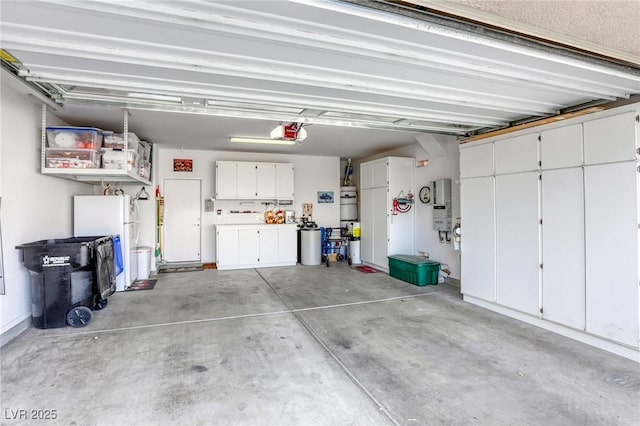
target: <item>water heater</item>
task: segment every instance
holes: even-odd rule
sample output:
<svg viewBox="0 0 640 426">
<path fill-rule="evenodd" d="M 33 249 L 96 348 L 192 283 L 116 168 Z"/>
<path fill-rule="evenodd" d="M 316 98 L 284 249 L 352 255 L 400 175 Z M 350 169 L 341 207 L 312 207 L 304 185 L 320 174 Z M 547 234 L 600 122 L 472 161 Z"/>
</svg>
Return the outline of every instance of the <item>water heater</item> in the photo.
<svg viewBox="0 0 640 426">
<path fill-rule="evenodd" d="M 452 227 L 451 196 L 451 179 L 439 179 L 441 180 L 432 181 L 431 190 L 433 205 L 433 229 L 438 231 L 445 232 L 451 231 Z"/>
</svg>

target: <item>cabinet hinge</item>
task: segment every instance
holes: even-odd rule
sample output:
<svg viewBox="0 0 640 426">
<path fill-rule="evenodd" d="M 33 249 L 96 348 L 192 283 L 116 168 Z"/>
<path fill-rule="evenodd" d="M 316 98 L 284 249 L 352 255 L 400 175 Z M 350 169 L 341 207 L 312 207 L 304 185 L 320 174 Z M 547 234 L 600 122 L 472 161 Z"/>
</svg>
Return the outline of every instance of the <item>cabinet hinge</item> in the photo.
<svg viewBox="0 0 640 426">
<path fill-rule="evenodd" d="M 260 234 L 260 230 L 258 230 L 257 233 Z"/>
<path fill-rule="evenodd" d="M 635 122 L 640 122 L 640 115 L 636 115 L 635 120 L 637 121 Z"/>
<path fill-rule="evenodd" d="M 540 313 L 543 314 L 543 308 L 540 308 Z"/>
<path fill-rule="evenodd" d="M 543 220 L 541 218 L 539 221 L 540 226 L 541 225 L 543 224 Z"/>
<path fill-rule="evenodd" d="M 542 162 L 540 161 L 538 161 L 538 166 L 541 167 L 542 166 Z"/>
<path fill-rule="evenodd" d="M 540 182 L 542 180 L 542 176 L 540 173 L 539 178 Z"/>
<path fill-rule="evenodd" d="M 541 141 L 542 139 L 541 135 L 538 135 L 538 141 Z"/>
<path fill-rule="evenodd" d="M 543 264 L 540 264 L 540 269 L 543 269 Z"/>
<path fill-rule="evenodd" d="M 640 148 L 637 148 L 636 151 L 637 155 L 640 155 Z"/>
</svg>

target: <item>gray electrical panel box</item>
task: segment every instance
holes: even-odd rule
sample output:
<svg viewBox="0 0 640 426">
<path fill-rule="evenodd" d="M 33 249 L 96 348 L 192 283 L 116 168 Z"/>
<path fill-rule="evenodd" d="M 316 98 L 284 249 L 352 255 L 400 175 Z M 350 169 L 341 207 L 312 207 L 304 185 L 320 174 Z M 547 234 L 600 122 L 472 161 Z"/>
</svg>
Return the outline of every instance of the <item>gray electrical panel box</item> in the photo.
<svg viewBox="0 0 640 426">
<path fill-rule="evenodd" d="M 452 227 L 451 196 L 451 179 L 441 179 L 432 182 L 431 191 L 433 206 L 433 229 L 439 231 L 451 231 Z"/>
</svg>

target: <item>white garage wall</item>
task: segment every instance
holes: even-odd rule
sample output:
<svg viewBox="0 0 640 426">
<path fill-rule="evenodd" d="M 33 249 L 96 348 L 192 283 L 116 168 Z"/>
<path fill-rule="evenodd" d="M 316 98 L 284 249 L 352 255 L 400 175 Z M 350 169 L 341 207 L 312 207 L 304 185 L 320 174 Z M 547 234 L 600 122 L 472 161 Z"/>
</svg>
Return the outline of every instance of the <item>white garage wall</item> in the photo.
<svg viewBox="0 0 640 426">
<path fill-rule="evenodd" d="M 0 97 L 1 109 L 0 158 L 0 193 L 2 197 L 2 209 L 1 213 L 5 282 L 6 294 L 0 296 L 0 332 L 3 334 L 30 317 L 30 301 L 29 274 L 22 264 L 22 253 L 14 247 L 20 244 L 48 238 L 64 238 L 72 236 L 72 195 L 91 194 L 92 186 L 40 174 L 41 107 L 22 94 L 16 92 L 3 78 Z M 63 124 L 50 114 L 50 124 Z"/>
<path fill-rule="evenodd" d="M 339 205 L 340 183 L 340 157 L 309 156 L 236 152 L 169 149 L 159 149 L 158 153 L 157 172 L 157 182 L 161 185 L 164 178 L 202 178 L 202 199 L 213 198 L 215 194 L 215 161 L 244 161 L 293 163 L 295 170 L 295 180 L 294 187 L 295 195 L 293 208 L 299 217 L 302 213 L 302 203 L 313 203 L 313 218 L 319 226 L 336 227 L 340 225 L 339 217 L 340 213 Z M 215 212 L 204 212 L 202 219 L 203 232 L 202 249 L 202 263 L 215 262 L 215 236 L 214 232 Z M 173 159 L 193 159 L 193 173 L 173 172 Z M 317 204 L 317 191 L 333 191 L 335 202 L 331 204 Z"/>
<path fill-rule="evenodd" d="M 453 249 L 453 244 L 441 243 L 438 237 L 438 232 L 432 229 L 432 223 L 433 209 L 432 204 L 423 204 L 417 199 L 420 188 L 437 179 L 450 178 L 452 182 L 452 218 L 454 225 L 460 214 L 459 156 L 458 143 L 454 137 L 448 137 L 446 145 L 447 156 L 443 158 L 430 159 L 428 166 L 415 168 L 415 175 L 416 187 L 413 192 L 415 197 L 416 219 L 416 251 L 427 252 L 431 259 L 448 265 L 451 272 L 451 277 L 459 279 L 461 269 L 459 252 Z M 354 180 L 359 187 L 359 173 L 360 163 L 388 156 L 415 157 L 417 161 L 429 158 L 426 151 L 417 143 L 359 160 L 354 163 Z"/>
</svg>

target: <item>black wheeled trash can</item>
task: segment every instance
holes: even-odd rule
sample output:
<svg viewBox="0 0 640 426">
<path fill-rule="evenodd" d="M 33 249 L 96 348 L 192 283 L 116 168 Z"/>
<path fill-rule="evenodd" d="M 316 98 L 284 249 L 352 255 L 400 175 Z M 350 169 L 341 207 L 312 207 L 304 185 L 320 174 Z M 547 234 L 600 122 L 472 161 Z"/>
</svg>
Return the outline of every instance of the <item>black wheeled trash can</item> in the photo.
<svg viewBox="0 0 640 426">
<path fill-rule="evenodd" d="M 107 297 L 115 292 L 114 253 L 112 236 L 104 237 L 82 237 L 42 240 L 20 245 L 16 249 L 22 249 L 24 266 L 29 270 L 31 291 L 32 320 L 35 327 L 43 329 L 64 327 L 68 325 L 74 327 L 82 327 L 88 324 L 93 316 L 92 309 L 103 309 L 106 305 Z"/>
</svg>

